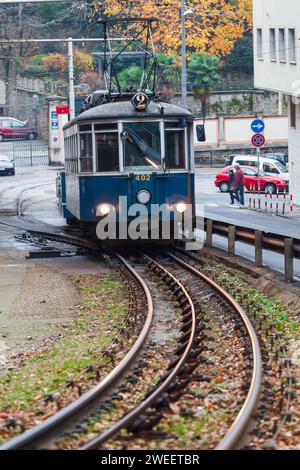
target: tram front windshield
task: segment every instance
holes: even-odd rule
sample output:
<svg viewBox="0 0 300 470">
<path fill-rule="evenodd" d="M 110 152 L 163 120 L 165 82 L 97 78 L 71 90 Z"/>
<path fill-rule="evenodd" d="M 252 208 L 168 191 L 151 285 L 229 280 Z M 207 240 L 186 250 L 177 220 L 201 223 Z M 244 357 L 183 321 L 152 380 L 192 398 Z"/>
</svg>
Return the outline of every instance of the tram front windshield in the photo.
<svg viewBox="0 0 300 470">
<path fill-rule="evenodd" d="M 159 123 L 128 123 L 123 125 L 123 131 L 122 136 L 124 148 L 124 171 L 157 171 L 162 169 L 161 162 L 161 143 Z"/>
</svg>

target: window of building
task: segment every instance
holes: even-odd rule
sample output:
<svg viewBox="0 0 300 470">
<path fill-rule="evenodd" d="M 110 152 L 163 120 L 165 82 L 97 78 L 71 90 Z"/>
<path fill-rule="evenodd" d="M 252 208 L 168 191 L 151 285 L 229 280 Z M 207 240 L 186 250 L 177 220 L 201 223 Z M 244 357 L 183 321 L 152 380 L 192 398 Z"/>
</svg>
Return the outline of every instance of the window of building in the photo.
<svg viewBox="0 0 300 470">
<path fill-rule="evenodd" d="M 257 30 L 257 57 L 258 59 L 262 59 L 263 57 L 263 52 L 262 35 L 262 30 L 263 29 L 259 28 Z"/>
<path fill-rule="evenodd" d="M 80 172 L 92 172 L 93 170 L 93 159 L 92 140 L 92 136 L 91 132 L 86 134 L 80 134 L 79 138 L 80 144 Z"/>
<path fill-rule="evenodd" d="M 288 52 L 289 62 L 293 62 L 292 63 L 296 62 L 296 52 L 295 33 L 295 29 L 289 29 L 288 32 Z"/>
<path fill-rule="evenodd" d="M 276 60 L 276 33 L 275 28 L 270 28 L 269 33 L 269 48 L 270 60 Z"/>
<path fill-rule="evenodd" d="M 296 105 L 293 101 L 293 97 L 290 97 L 290 126 L 295 129 L 296 129 Z"/>
<path fill-rule="evenodd" d="M 286 53 L 285 34 L 285 29 L 281 28 L 279 30 L 279 59 L 280 61 L 285 62 L 286 60 Z"/>
<path fill-rule="evenodd" d="M 108 133 L 99 133 L 95 134 L 96 138 L 97 172 L 119 172 L 119 155 L 118 136 L 118 132 Z"/>
</svg>

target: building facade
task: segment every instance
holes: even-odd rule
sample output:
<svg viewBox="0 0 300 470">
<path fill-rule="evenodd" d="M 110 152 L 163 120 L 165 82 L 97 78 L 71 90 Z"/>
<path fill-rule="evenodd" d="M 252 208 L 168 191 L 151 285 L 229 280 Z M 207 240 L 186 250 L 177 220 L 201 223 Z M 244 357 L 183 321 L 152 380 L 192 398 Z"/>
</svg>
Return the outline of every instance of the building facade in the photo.
<svg viewBox="0 0 300 470">
<path fill-rule="evenodd" d="M 288 111 L 289 117 L 289 130 L 288 134 L 289 148 L 290 191 L 293 196 L 295 203 L 300 205 L 300 0 L 253 0 L 254 36 L 254 83 L 257 88 L 278 92 L 288 96 L 289 107 Z"/>
</svg>

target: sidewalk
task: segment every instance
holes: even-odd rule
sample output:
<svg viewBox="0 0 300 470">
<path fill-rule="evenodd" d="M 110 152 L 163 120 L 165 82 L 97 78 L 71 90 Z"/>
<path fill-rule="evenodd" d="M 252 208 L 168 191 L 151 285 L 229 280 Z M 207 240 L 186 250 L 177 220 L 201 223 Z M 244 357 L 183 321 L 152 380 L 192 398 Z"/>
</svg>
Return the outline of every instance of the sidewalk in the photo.
<svg viewBox="0 0 300 470">
<path fill-rule="evenodd" d="M 293 205 L 293 211 L 291 214 L 289 207 L 287 209 L 284 214 L 281 212 L 276 213 L 276 207 L 274 208 L 273 206 L 273 210 L 272 212 L 269 208 L 267 211 L 263 208 L 260 209 L 256 207 L 256 208 L 245 206 L 245 208 L 254 212 L 262 213 L 267 216 L 275 217 L 279 217 L 290 220 L 300 220 L 300 206 Z"/>
</svg>

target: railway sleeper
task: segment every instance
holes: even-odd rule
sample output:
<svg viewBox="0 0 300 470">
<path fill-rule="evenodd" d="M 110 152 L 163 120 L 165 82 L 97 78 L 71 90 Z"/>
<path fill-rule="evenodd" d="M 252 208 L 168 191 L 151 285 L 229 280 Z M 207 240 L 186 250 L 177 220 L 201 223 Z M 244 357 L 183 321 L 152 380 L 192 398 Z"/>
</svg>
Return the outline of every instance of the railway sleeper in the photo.
<svg viewBox="0 0 300 470">
<path fill-rule="evenodd" d="M 164 415 L 156 410 L 152 410 L 154 411 L 147 411 L 147 413 L 142 414 L 134 421 L 127 427 L 127 430 L 132 433 L 136 433 L 138 432 L 150 430 L 162 419 L 163 416 Z"/>
<path fill-rule="evenodd" d="M 186 376 L 190 377 L 193 372 L 199 365 L 199 361 L 194 361 L 186 364 L 185 365 L 179 372 L 178 375 L 181 377 L 186 377 Z"/>
</svg>

